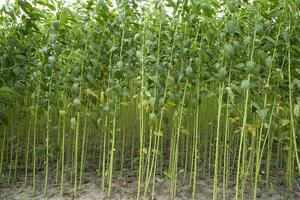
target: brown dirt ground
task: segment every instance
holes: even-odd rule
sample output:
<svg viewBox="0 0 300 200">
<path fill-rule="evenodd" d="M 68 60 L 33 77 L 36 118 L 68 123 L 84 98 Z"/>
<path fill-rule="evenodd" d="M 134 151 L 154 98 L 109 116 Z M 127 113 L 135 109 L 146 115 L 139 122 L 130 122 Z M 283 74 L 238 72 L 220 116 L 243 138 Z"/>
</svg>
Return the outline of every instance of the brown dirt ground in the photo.
<svg viewBox="0 0 300 200">
<path fill-rule="evenodd" d="M 53 200 L 107 200 L 117 200 L 136 199 L 136 178 L 132 176 L 132 172 L 123 172 L 123 175 L 117 174 L 114 180 L 113 180 L 111 196 L 109 197 L 102 193 L 100 187 L 100 178 L 95 171 L 85 172 L 85 179 L 83 185 L 78 190 L 78 194 L 76 198 L 72 197 L 73 185 L 67 184 L 65 186 L 65 191 L 63 197 L 60 193 L 60 185 L 55 183 L 55 181 L 50 179 L 47 196 L 43 196 L 43 180 L 42 176 L 38 176 L 37 181 L 37 189 L 35 194 L 33 194 L 31 186 L 24 186 L 24 182 L 23 177 L 18 178 L 8 185 L 6 177 L 0 177 L 0 200 L 42 200 L 46 199 Z M 157 181 L 154 199 L 161 200 L 181 199 L 186 200 L 191 199 L 192 190 L 189 186 L 189 178 L 184 181 L 182 173 L 178 175 L 177 196 L 172 198 L 168 192 L 168 184 L 166 179 L 162 178 L 158 178 Z M 300 199 L 300 189 L 296 187 L 295 191 L 288 191 L 284 185 L 273 176 L 269 179 L 274 179 L 273 184 L 271 183 L 268 190 L 260 188 L 258 191 L 258 199 L 263 200 L 271 200 Z M 212 199 L 213 187 L 213 179 L 209 180 L 196 182 L 196 192 L 195 199 L 202 200 L 207 200 Z M 227 199 L 234 199 L 235 191 L 234 182 L 229 180 L 229 186 L 227 192 Z M 248 191 L 245 195 L 245 199 L 252 199 L 251 193 Z M 219 199 L 222 199 L 222 187 L 220 182 L 219 192 L 220 194 Z M 149 192 L 148 199 L 152 196 Z M 27 182 L 31 183 L 30 178 Z M 280 180 L 284 179 L 283 176 Z"/>
</svg>

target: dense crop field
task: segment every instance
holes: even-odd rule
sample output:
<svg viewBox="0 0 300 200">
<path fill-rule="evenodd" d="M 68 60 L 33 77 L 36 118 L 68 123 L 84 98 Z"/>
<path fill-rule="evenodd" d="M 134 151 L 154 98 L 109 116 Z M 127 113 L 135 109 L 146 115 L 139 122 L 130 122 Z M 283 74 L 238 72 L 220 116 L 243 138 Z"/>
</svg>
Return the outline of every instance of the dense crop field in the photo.
<svg viewBox="0 0 300 200">
<path fill-rule="evenodd" d="M 3 6 L 0 15 L 0 199 L 101 199 L 105 198 L 120 199 L 239 199 L 300 199 L 300 163 L 299 158 L 300 130 L 300 0 L 249 1 L 233 0 L 220 1 L 214 0 L 149 0 L 145 1 L 131 0 L 88 0 L 70 4 L 60 0 L 15 0 Z M 88 193 L 97 191 L 97 195 L 84 197 Z"/>
</svg>

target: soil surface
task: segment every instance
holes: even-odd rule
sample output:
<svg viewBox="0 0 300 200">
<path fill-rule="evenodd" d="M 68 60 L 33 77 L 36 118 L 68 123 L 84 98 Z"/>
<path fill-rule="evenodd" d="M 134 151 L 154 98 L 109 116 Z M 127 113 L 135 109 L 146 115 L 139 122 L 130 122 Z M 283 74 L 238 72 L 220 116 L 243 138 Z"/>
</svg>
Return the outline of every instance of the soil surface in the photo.
<svg viewBox="0 0 300 200">
<path fill-rule="evenodd" d="M 63 195 L 60 194 L 60 185 L 55 183 L 55 179 L 50 179 L 47 195 L 43 196 L 43 175 L 37 176 L 37 188 L 35 194 L 32 192 L 32 188 L 30 185 L 24 186 L 24 177 L 18 177 L 9 184 L 8 183 L 7 177 L 0 177 L 0 200 L 40 200 L 44 199 L 57 200 L 110 200 L 117 200 L 136 199 L 136 186 L 137 188 L 136 178 L 130 171 L 121 173 L 115 173 L 115 177 L 112 184 L 112 190 L 110 198 L 104 193 L 101 192 L 100 185 L 101 180 L 96 171 L 92 171 L 90 172 L 86 172 L 84 182 L 80 188 L 78 188 L 78 193 L 77 197 L 73 198 L 73 185 L 67 184 L 65 186 L 65 190 Z M 284 184 L 284 175 L 281 178 L 277 177 L 283 175 L 277 174 L 276 177 L 270 177 L 271 181 L 267 190 L 266 186 L 263 190 L 261 187 L 258 191 L 258 199 L 265 200 L 271 200 L 300 199 L 300 189 L 298 187 L 291 191 L 286 188 Z M 191 199 L 192 190 L 189 186 L 189 176 L 185 180 L 183 174 L 179 174 L 177 188 L 177 196 L 172 198 L 168 191 L 168 181 L 163 177 L 157 178 L 154 199 L 161 200 L 181 199 L 186 200 Z M 208 180 L 197 181 L 195 199 L 202 200 L 208 200 L 212 199 L 213 187 L 213 179 Z M 227 199 L 235 199 L 235 182 L 229 180 L 228 189 L 226 192 Z M 220 195 L 218 199 L 222 199 L 222 192 L 223 194 L 221 179 L 220 181 L 219 191 Z M 245 199 L 252 199 L 251 192 L 244 192 Z M 151 199 L 151 192 L 150 192 L 147 199 Z M 28 183 L 31 183 L 32 179 L 28 179 Z"/>
</svg>

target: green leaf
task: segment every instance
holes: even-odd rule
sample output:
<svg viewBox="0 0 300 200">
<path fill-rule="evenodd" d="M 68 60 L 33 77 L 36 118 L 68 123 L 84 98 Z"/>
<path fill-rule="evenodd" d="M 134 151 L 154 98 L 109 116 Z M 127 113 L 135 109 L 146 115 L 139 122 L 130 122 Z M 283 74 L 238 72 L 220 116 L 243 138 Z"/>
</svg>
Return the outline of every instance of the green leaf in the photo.
<svg viewBox="0 0 300 200">
<path fill-rule="evenodd" d="M 18 0 L 20 6 L 25 13 L 30 14 L 30 13 L 33 9 L 32 5 L 26 1 L 24 0 Z"/>
<path fill-rule="evenodd" d="M 141 60 L 143 56 L 142 52 L 138 50 L 137 52 L 136 50 L 136 54 L 137 58 Z"/>
<path fill-rule="evenodd" d="M 300 88 L 300 80 L 296 78 L 294 79 L 292 85 L 293 83 L 293 86 L 297 86 L 295 87 Z M 293 88 L 294 87 L 292 87 L 292 88 Z"/>
<path fill-rule="evenodd" d="M 168 3 L 166 4 L 167 6 L 175 8 L 176 6 L 176 5 L 173 0 L 167 0 Z"/>
<path fill-rule="evenodd" d="M 73 100 L 73 104 L 74 106 L 78 106 L 82 103 L 80 103 L 80 99 L 76 98 Z"/>
<path fill-rule="evenodd" d="M 241 92 L 239 91 L 241 91 L 239 86 L 232 82 L 230 84 L 230 88 L 231 88 L 235 91 L 239 93 Z"/>
<path fill-rule="evenodd" d="M 224 47 L 225 52 L 230 55 L 233 55 L 234 53 L 234 47 L 230 44 L 225 44 Z"/>
<path fill-rule="evenodd" d="M 54 30 L 57 30 L 58 29 L 60 24 L 60 20 L 56 20 L 52 22 L 52 26 Z"/>
<path fill-rule="evenodd" d="M 116 67 L 121 68 L 123 67 L 123 62 L 122 61 L 118 61 L 116 64 Z"/>
<path fill-rule="evenodd" d="M 272 64 L 272 58 L 273 57 L 269 56 L 265 59 L 265 63 L 267 67 L 270 67 Z"/>
<path fill-rule="evenodd" d="M 244 38 L 243 43 L 246 47 L 247 46 L 249 45 L 251 41 L 251 37 L 249 36 L 248 36 Z"/>
<path fill-rule="evenodd" d="M 91 61 L 91 62 L 94 67 L 100 66 L 98 65 L 100 64 L 97 59 L 93 58 L 89 60 Z"/>
<path fill-rule="evenodd" d="M 34 2 L 41 5 L 42 5 L 46 7 L 47 7 L 53 11 L 55 11 L 55 6 L 54 6 L 45 0 L 38 0 Z"/>
<path fill-rule="evenodd" d="M 227 70 L 223 67 L 221 67 L 218 72 L 218 76 L 217 74 L 218 78 L 223 79 L 225 78 L 227 74 Z"/>
<path fill-rule="evenodd" d="M 276 44 L 276 41 L 270 37 L 266 36 L 263 37 L 274 45 Z"/>
<path fill-rule="evenodd" d="M 253 68 L 255 66 L 255 62 L 251 60 L 252 61 L 248 61 L 247 60 L 246 65 L 248 68 Z"/>
<path fill-rule="evenodd" d="M 237 28 L 235 22 L 233 20 L 229 20 L 227 24 L 227 31 L 232 34 L 237 30 Z"/>
<path fill-rule="evenodd" d="M 56 60 L 55 56 L 49 56 L 48 59 L 50 64 L 53 65 L 55 64 Z"/>
<path fill-rule="evenodd" d="M 241 89 L 242 89 L 244 90 L 249 89 L 250 85 L 250 84 L 249 80 L 243 80 L 241 83 Z"/>
<path fill-rule="evenodd" d="M 190 66 L 186 68 L 185 71 L 188 76 L 192 74 L 193 72 L 192 66 L 191 68 Z"/>
<path fill-rule="evenodd" d="M 260 109 L 262 110 L 258 110 L 258 116 L 261 120 L 265 120 L 265 119 L 267 116 L 268 110 L 266 109 Z"/>
<path fill-rule="evenodd" d="M 136 41 L 140 36 L 139 32 L 138 34 L 137 32 L 134 36 L 134 41 Z"/>
<path fill-rule="evenodd" d="M 255 27 L 255 31 L 258 32 L 258 33 L 263 31 L 263 25 L 259 24 L 256 24 Z"/>
<path fill-rule="evenodd" d="M 109 49 L 109 53 L 111 53 L 118 49 L 116 46 L 112 46 L 110 50 Z"/>
<path fill-rule="evenodd" d="M 213 16 L 214 12 L 215 13 L 214 9 L 212 5 L 208 3 L 203 3 L 202 2 L 201 7 L 205 16 L 209 17 Z"/>
<path fill-rule="evenodd" d="M 151 114 L 150 112 L 149 119 L 151 122 L 155 122 L 157 119 L 157 118 L 156 114 L 152 112 Z"/>
<path fill-rule="evenodd" d="M 289 41 L 289 33 L 287 31 L 283 31 L 285 32 L 282 32 L 282 36 L 286 43 L 287 42 Z"/>
<path fill-rule="evenodd" d="M 16 97 L 18 96 L 17 92 L 13 89 L 9 87 L 3 86 L 5 87 L 1 87 L 0 90 L 0 101 L 1 99 L 1 98 Z"/>
<path fill-rule="evenodd" d="M 116 69 L 116 71 L 115 69 L 113 73 L 115 78 L 117 79 L 121 79 L 123 75 L 123 72 L 120 70 Z"/>
</svg>

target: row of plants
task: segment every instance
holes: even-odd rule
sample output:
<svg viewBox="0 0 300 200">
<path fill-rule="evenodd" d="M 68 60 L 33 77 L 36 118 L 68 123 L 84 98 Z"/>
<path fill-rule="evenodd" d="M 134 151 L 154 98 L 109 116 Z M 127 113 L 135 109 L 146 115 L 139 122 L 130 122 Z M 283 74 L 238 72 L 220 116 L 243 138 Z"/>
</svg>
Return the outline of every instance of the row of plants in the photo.
<svg viewBox="0 0 300 200">
<path fill-rule="evenodd" d="M 171 195 L 176 197 L 179 175 L 191 189 L 191 197 L 195 198 L 198 180 L 213 179 L 213 199 L 228 198 L 228 181 L 235 181 L 235 199 L 257 198 L 258 189 L 269 186 L 271 173 L 284 170 L 286 186 L 291 190 L 295 189 L 300 172 L 299 151 L 300 67 L 299 49 L 300 37 L 299 1 L 257 1 L 252 2 L 235 0 L 219 1 L 214 0 L 152 1 L 117 0 L 82 1 L 69 5 L 61 1 L 35 0 L 31 1 L 19 0 L 2 7 L 0 14 L 1 30 L 0 45 L 0 176 L 6 177 L 9 184 L 22 175 L 25 185 L 31 185 L 34 193 L 38 186 L 36 182 L 40 175 L 43 179 L 45 196 L 51 180 L 60 185 L 62 195 L 68 183 L 72 184 L 74 197 L 83 183 L 87 172 L 97 170 L 100 181 L 100 189 L 108 195 L 112 193 L 112 184 L 117 172 L 122 174 L 127 168 L 136 175 L 136 198 L 155 197 L 155 188 L 158 178 L 168 179 L 168 188 Z"/>
</svg>

